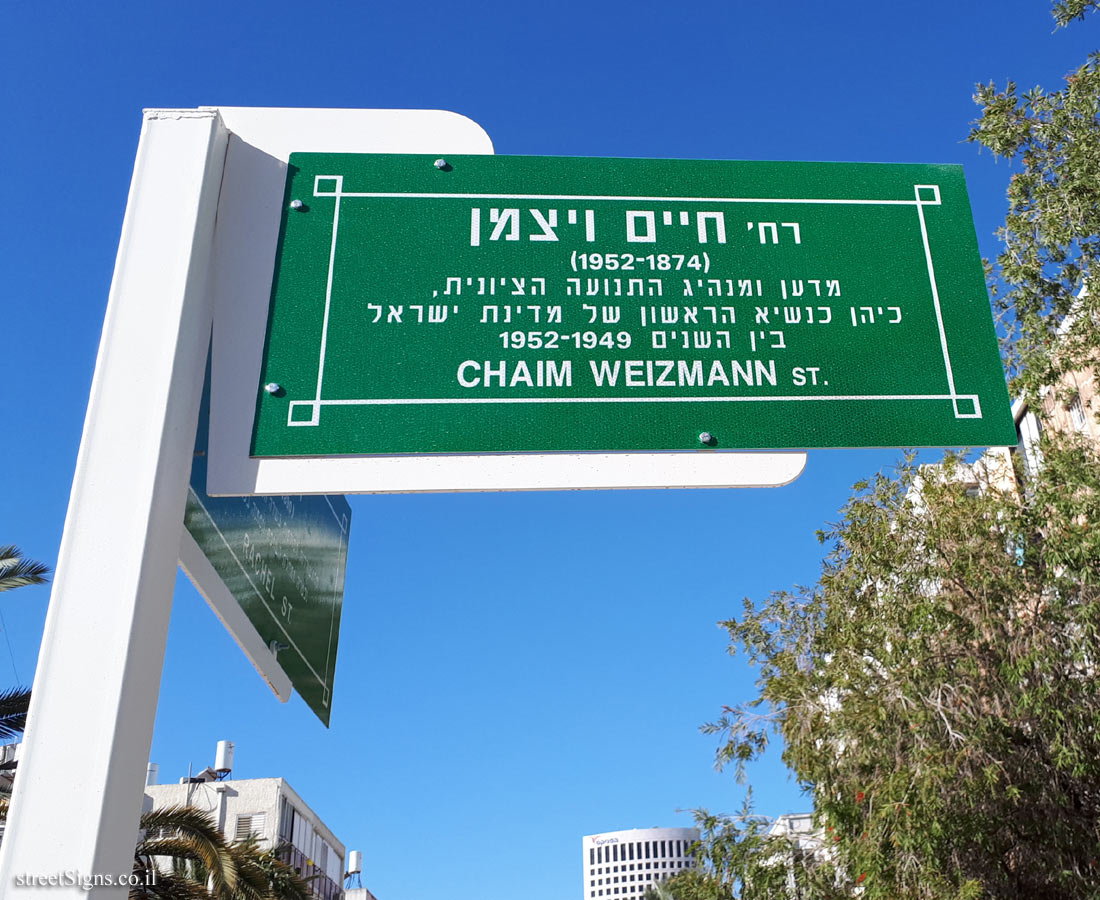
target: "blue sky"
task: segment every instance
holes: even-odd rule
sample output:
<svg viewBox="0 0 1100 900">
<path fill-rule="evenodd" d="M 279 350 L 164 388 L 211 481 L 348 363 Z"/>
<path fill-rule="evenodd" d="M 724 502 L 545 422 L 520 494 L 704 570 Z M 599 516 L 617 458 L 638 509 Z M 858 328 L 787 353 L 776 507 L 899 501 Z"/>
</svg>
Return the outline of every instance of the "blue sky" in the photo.
<svg viewBox="0 0 1100 900">
<path fill-rule="evenodd" d="M 994 256 L 1009 166 L 965 143 L 977 80 L 1055 86 L 1096 44 L 1095 21 L 1055 33 L 1045 2 L 1004 0 L 994 6 L 955 0 L 753 3 L 565 2 L 542 4 L 221 3 L 20 4 L 9 8 L 0 92 L 7 118 L 3 146 L 7 173 L 0 236 L 5 262 L 2 380 L 9 410 L 0 448 L 0 538 L 51 564 L 56 557 L 143 108 L 218 105 L 438 108 L 462 112 L 485 127 L 500 154 L 961 163 L 965 167 L 982 252 Z M 575 900 L 581 895 L 580 836 L 620 828 L 689 823 L 688 807 L 735 811 L 744 789 L 711 769 L 714 744 L 696 726 L 751 694 L 753 673 L 727 654 L 717 621 L 737 613 L 741 598 L 814 581 L 822 555 L 813 532 L 835 518 L 851 483 L 897 459 L 895 450 L 815 451 L 798 483 L 771 490 L 352 497 L 354 516 L 332 727 L 325 731 L 297 698 L 278 705 L 202 601 L 181 579 L 177 591 L 151 758 L 169 781 L 212 762 L 217 739 L 236 741 L 238 777 L 285 776 L 349 846 L 365 852 L 364 882 L 383 900 L 408 900 L 444 892 L 453 900 L 523 895 L 530 900 Z M 49 590 L 28 587 L 0 601 L 12 656 L 0 642 L 0 683 L 31 679 Z M 770 815 L 808 806 L 774 758 L 753 773 L 757 809 Z"/>
</svg>

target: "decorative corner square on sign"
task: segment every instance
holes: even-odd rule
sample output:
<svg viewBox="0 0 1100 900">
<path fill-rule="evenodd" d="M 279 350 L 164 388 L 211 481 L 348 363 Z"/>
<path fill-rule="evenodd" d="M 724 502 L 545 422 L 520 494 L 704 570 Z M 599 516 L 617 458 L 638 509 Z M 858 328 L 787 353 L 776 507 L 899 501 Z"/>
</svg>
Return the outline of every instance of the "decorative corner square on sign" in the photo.
<svg viewBox="0 0 1100 900">
<path fill-rule="evenodd" d="M 322 175 L 315 176 L 314 197 L 331 196 L 339 196 L 342 190 L 342 176 Z"/>
<path fill-rule="evenodd" d="M 917 200 L 924 205 L 939 205 L 941 202 L 940 194 L 938 185 L 916 185 L 915 188 Z"/>
<path fill-rule="evenodd" d="M 969 395 L 965 396 L 957 396 L 955 399 L 956 418 L 981 418 L 981 410 L 978 397 L 974 395 Z"/>
<path fill-rule="evenodd" d="M 318 424 L 318 407 L 313 401 L 292 401 L 289 406 L 288 419 L 287 426 L 312 426 Z"/>
</svg>

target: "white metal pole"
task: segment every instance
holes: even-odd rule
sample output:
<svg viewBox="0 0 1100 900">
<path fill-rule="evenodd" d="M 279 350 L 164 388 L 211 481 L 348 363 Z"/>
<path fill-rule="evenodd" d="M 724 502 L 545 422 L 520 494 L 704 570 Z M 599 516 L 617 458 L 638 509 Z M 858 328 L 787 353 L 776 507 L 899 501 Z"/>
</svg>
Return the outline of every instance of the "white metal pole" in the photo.
<svg viewBox="0 0 1100 900">
<path fill-rule="evenodd" d="M 42 886 L 54 878 L 53 898 L 123 898 L 125 886 L 86 889 L 87 880 L 129 875 L 157 703 L 212 310 L 206 282 L 227 136 L 216 110 L 152 110 L 145 115 L 57 567 L 11 808 L 0 852 L 0 897 L 42 899 Z"/>
</svg>

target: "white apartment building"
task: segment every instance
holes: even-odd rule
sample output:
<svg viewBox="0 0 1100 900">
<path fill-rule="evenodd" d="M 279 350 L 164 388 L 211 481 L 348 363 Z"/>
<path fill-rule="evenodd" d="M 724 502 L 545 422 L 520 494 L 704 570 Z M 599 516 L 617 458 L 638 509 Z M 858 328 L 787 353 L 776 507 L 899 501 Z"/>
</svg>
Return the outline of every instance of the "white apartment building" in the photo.
<svg viewBox="0 0 1100 900">
<path fill-rule="evenodd" d="M 767 833 L 768 837 L 781 837 L 786 839 L 794 850 L 806 853 L 817 854 L 825 852 L 824 831 L 814 826 L 812 813 L 781 814 L 770 827 Z"/>
<path fill-rule="evenodd" d="M 231 840 L 242 840 L 251 835 L 257 838 L 261 846 L 281 848 L 280 857 L 307 878 L 317 900 L 341 900 L 343 894 L 346 848 L 283 778 L 215 780 L 213 770 L 208 770 L 193 779 L 182 779 L 180 784 L 150 784 L 145 787 L 146 809 L 187 804 L 210 813 L 224 836 Z"/>
<path fill-rule="evenodd" d="M 585 900 L 605 900 L 609 898 L 623 900 L 640 900 L 649 886 L 695 864 L 689 851 L 692 844 L 700 839 L 699 831 L 694 828 L 651 828 L 618 831 L 584 836 L 582 840 L 582 859 Z"/>
</svg>

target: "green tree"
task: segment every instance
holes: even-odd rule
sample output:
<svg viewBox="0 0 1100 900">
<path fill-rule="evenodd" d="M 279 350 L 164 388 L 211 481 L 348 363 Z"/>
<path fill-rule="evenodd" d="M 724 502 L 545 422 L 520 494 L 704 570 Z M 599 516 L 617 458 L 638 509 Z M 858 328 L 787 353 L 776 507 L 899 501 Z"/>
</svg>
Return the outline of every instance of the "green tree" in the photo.
<svg viewBox="0 0 1100 900">
<path fill-rule="evenodd" d="M 941 468 L 919 468 L 906 458 L 896 473 L 859 484 L 837 523 L 819 535 L 828 552 L 816 585 L 773 594 L 765 603 L 746 600 L 741 614 L 726 622 L 732 653 L 744 653 L 759 669 L 758 693 L 749 704 L 729 709 L 705 730 L 722 736 L 717 760 L 744 778 L 746 766 L 779 737 L 785 761 L 812 800 L 824 849 L 809 855 L 783 854 L 753 818 L 721 819 L 697 812 L 704 831 L 697 876 L 742 898 L 851 897 L 914 900 L 1100 898 L 1100 611 L 1100 459 L 1097 449 L 1069 436 L 1046 434 L 1043 441 L 1044 465 L 1020 491 L 1009 479 L 969 489 L 974 476 L 961 459 L 949 456 Z M 1033 404 L 1071 373 L 1098 368 L 1100 352 L 1100 56 L 1093 54 L 1054 92 L 978 86 L 981 114 L 969 138 L 1013 162 L 1002 253 L 990 272 L 1012 386 Z M 1100 7 L 1100 0 L 1066 0 L 1052 7 L 1060 27 Z M 685 883 L 682 900 L 706 896 Z M 789 867 L 786 883 L 777 878 L 780 860 Z M 680 900 L 675 879 L 665 885 Z"/>
<path fill-rule="evenodd" d="M 768 898 L 830 900 L 849 896 L 840 886 L 834 857 L 815 834 L 800 842 L 790 835 L 774 832 L 775 819 L 752 814 L 751 790 L 740 814 L 735 816 L 714 815 L 704 811 L 696 811 L 695 818 L 702 837 L 693 850 L 697 867 L 679 872 L 656 887 L 661 893 L 646 900 L 763 900 Z"/>
<path fill-rule="evenodd" d="M 941 468 L 919 468 L 906 461 L 894 478 L 881 475 L 858 488 L 839 524 L 820 536 L 830 549 L 817 585 L 775 594 L 761 605 L 746 600 L 742 614 L 726 623 L 733 651 L 745 653 L 760 671 L 759 694 L 748 706 L 730 709 L 708 729 L 723 736 L 718 759 L 740 771 L 779 735 L 785 761 L 810 795 L 831 856 L 832 877 L 867 898 L 1083 898 L 1100 896 L 1100 545 L 1091 523 L 1100 521 L 1100 459 L 1093 448 L 1065 439 L 1046 443 L 1046 463 L 1025 494 L 989 483 L 974 497 L 963 462 L 950 457 Z M 756 896 L 789 897 L 781 890 Z"/>
<path fill-rule="evenodd" d="M 1044 91 L 1040 86 L 1021 93 L 1013 82 L 1000 91 L 993 83 L 978 86 L 975 99 L 982 111 L 968 138 L 1013 162 L 1014 169 L 1007 193 L 1009 206 L 1005 226 L 998 232 L 1003 244 L 992 285 L 996 311 L 1004 333 L 1003 348 L 1015 388 L 1035 403 L 1041 390 L 1071 372 L 1100 363 L 1100 284 L 1097 280 L 1100 245 L 1100 57 L 1093 53 L 1067 80 L 1061 91 Z M 1057 24 L 1064 25 L 1100 7 L 1100 0 L 1064 0 L 1053 7 Z"/>
<path fill-rule="evenodd" d="M 730 900 L 732 895 L 727 887 L 701 871 L 688 869 L 678 872 L 667 880 L 655 883 L 646 890 L 643 900 Z"/>
<path fill-rule="evenodd" d="M 1058 25 L 1063 26 L 1076 19 L 1083 19 L 1088 11 L 1100 8 L 1100 0 L 1065 0 L 1054 4 L 1053 14 Z"/>
</svg>

